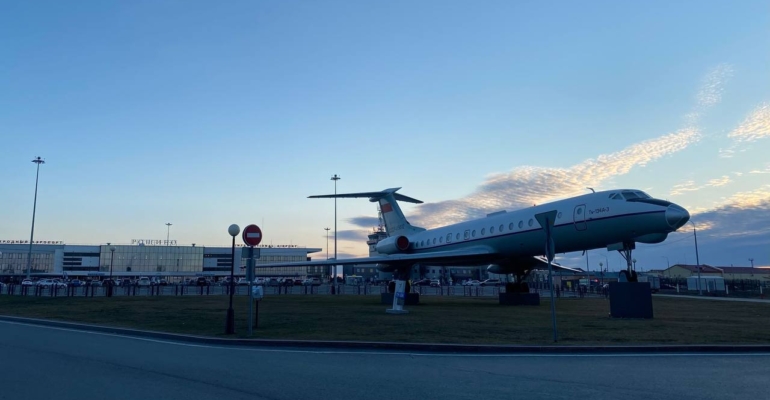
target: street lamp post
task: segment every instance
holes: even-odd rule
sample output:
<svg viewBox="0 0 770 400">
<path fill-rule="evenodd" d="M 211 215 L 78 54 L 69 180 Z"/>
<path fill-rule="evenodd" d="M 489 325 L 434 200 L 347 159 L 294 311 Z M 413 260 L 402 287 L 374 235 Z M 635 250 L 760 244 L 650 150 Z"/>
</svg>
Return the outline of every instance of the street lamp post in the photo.
<svg viewBox="0 0 770 400">
<path fill-rule="evenodd" d="M 228 232 L 232 237 L 231 269 L 230 281 L 228 285 L 229 287 L 229 305 L 227 313 L 226 326 L 226 334 L 235 334 L 235 328 L 233 304 L 233 298 L 235 286 L 234 277 L 235 251 L 235 237 L 240 233 L 240 229 L 237 224 L 233 224 L 228 228 Z"/>
<path fill-rule="evenodd" d="M 39 156 L 31 161 L 37 164 L 36 173 L 36 179 L 34 199 L 33 206 L 33 214 L 29 246 L 27 263 L 26 276 L 27 279 L 30 279 L 31 271 L 31 260 L 32 248 L 34 233 L 34 229 L 36 209 L 36 204 L 38 185 L 39 174 L 39 170 L 40 164 L 44 164 L 46 162 Z"/>
<path fill-rule="evenodd" d="M 699 256 L 697 240 L 697 233 L 696 228 L 694 223 L 691 219 L 689 222 L 693 225 L 694 238 L 696 255 L 696 261 L 698 273 L 698 285 L 699 295 L 702 295 L 701 278 L 701 266 L 699 260 Z"/>
<path fill-rule="evenodd" d="M 661 258 L 665 258 L 667 261 L 667 268 L 670 268 L 670 262 L 668 257 L 666 256 L 661 256 Z"/>
<path fill-rule="evenodd" d="M 604 277 L 603 268 L 603 264 L 601 261 L 599 264 L 600 269 L 599 269 L 602 274 L 602 287 L 604 284 Z"/>
<path fill-rule="evenodd" d="M 636 269 L 635 265 L 637 261 L 635 258 L 632 259 L 634 271 L 636 271 Z"/>
<path fill-rule="evenodd" d="M 751 264 L 751 268 L 754 268 L 754 258 L 750 258 L 747 260 L 749 260 Z"/>
<path fill-rule="evenodd" d="M 334 214 L 334 228 L 335 232 L 334 237 L 334 245 L 335 247 L 334 252 L 334 256 L 335 264 L 333 267 L 333 272 L 332 277 L 333 281 L 336 276 L 337 264 L 336 266 L 337 256 L 337 201 L 336 197 L 337 191 L 337 181 L 341 179 L 337 174 L 333 174 L 335 175 L 330 179 L 334 181 L 334 195 L 335 193 L 334 206 L 335 209 Z"/>
<path fill-rule="evenodd" d="M 169 240 L 170 234 L 170 227 L 173 224 L 169 223 L 164 224 L 167 226 L 167 235 L 166 246 L 169 246 L 170 244 Z"/>
<path fill-rule="evenodd" d="M 326 258 L 328 261 L 329 257 L 329 232 L 330 228 L 327 227 L 323 229 L 326 230 Z"/>
<path fill-rule="evenodd" d="M 112 297 L 113 291 L 113 281 L 112 279 L 113 269 L 114 253 L 116 249 L 113 245 L 110 248 L 111 254 L 110 265 L 110 269 L 108 285 L 108 297 Z"/>
</svg>

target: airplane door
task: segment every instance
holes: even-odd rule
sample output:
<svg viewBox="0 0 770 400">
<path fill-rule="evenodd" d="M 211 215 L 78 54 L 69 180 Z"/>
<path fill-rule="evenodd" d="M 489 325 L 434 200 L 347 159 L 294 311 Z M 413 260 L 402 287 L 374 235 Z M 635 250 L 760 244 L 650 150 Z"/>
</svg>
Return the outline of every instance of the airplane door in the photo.
<svg viewBox="0 0 770 400">
<path fill-rule="evenodd" d="M 583 204 L 575 207 L 573 214 L 573 217 L 576 230 L 582 231 L 587 229 L 587 225 L 585 221 L 586 206 Z"/>
</svg>

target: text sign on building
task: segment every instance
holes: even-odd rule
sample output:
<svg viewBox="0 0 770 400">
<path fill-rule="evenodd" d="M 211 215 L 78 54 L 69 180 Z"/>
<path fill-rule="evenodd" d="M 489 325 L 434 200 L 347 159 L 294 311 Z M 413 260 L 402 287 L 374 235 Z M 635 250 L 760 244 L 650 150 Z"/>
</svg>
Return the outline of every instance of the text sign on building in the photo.
<svg viewBox="0 0 770 400">
<path fill-rule="evenodd" d="M 132 239 L 131 242 L 132 245 L 136 244 L 137 245 L 157 245 L 176 246 L 178 241 L 174 240 L 162 240 L 140 239 Z"/>
<path fill-rule="evenodd" d="M 0 244 L 28 244 L 31 242 L 28 240 L 0 240 Z M 32 244 L 40 244 L 57 245 L 61 245 L 65 243 L 62 241 L 32 241 Z"/>
<path fill-rule="evenodd" d="M 249 246 L 258 246 L 262 239 L 262 232 L 260 228 L 255 224 L 251 224 L 244 228 L 242 235 L 242 238 L 245 244 Z"/>
</svg>

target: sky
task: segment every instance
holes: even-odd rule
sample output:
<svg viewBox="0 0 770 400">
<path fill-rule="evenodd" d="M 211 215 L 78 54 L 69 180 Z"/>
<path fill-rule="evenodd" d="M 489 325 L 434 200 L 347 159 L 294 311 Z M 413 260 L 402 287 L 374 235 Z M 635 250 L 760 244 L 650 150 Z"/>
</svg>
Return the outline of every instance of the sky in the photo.
<svg viewBox="0 0 770 400">
<path fill-rule="evenodd" d="M 7 1 L 0 4 L 0 240 L 29 239 L 36 173 L 32 158 L 44 157 L 40 171 L 34 239 L 64 241 L 69 244 L 130 243 L 131 239 L 172 239 L 181 244 L 228 245 L 228 225 L 261 225 L 265 244 L 291 244 L 322 249 L 316 260 L 334 252 L 334 200 L 306 198 L 335 192 L 334 173 L 338 193 L 404 188 L 399 192 L 426 202 L 401 205 L 411 223 L 429 228 L 586 193 L 586 189 L 638 188 L 688 208 L 697 231 L 700 263 L 722 266 L 770 265 L 770 5 L 765 1 L 538 2 L 530 1 L 312 1 Z M 366 236 L 376 225 L 377 207 L 363 199 L 337 200 L 338 257 L 367 255 Z M 696 263 L 692 223 L 658 245 L 640 245 L 635 253 L 638 269 L 664 268 L 675 263 Z M 588 268 L 621 268 L 621 256 L 602 250 L 588 251 Z M 579 253 L 558 256 L 565 265 L 584 266 L 587 260 Z M 325 227 L 331 228 L 328 248 Z"/>
</svg>

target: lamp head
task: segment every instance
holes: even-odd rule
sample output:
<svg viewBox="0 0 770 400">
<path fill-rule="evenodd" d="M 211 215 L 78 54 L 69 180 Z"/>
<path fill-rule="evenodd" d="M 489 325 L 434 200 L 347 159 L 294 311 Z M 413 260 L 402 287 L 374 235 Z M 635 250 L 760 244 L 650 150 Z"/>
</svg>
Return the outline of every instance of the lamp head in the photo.
<svg viewBox="0 0 770 400">
<path fill-rule="evenodd" d="M 229 226 L 228 231 L 229 234 L 234 237 L 238 235 L 240 233 L 240 229 L 238 225 L 237 224 L 233 224 Z"/>
</svg>

